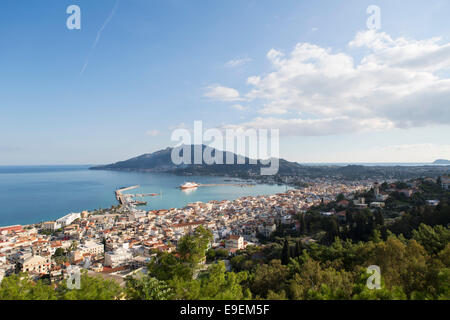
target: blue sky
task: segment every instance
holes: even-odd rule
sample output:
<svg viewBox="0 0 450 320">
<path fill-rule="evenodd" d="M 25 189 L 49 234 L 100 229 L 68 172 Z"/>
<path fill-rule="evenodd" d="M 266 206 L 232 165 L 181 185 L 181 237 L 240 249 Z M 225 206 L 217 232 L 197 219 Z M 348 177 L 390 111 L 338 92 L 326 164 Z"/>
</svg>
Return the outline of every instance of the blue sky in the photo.
<svg viewBox="0 0 450 320">
<path fill-rule="evenodd" d="M 281 128 L 280 155 L 289 160 L 303 162 L 421 162 L 450 157 L 449 72 L 448 50 L 450 23 L 448 16 L 450 5 L 449 1 L 330 1 L 270 0 L 247 1 L 129 0 L 49 1 L 2 0 L 0 4 L 0 164 L 88 164 L 113 162 L 173 145 L 169 137 L 173 128 L 183 123 L 190 128 L 195 120 L 202 120 L 207 127 L 239 126 L 247 128 L 264 124 L 269 128 Z M 367 7 L 373 3 L 381 8 L 381 28 L 374 36 L 367 33 Z M 388 88 L 379 84 L 375 89 L 352 85 L 370 77 L 377 83 L 389 82 L 398 69 L 406 80 L 404 87 L 398 81 Z M 81 30 L 68 30 L 66 8 L 74 3 L 81 8 Z M 314 70 L 306 75 L 301 70 L 308 62 L 303 55 L 312 55 Z M 383 68 L 376 75 L 362 62 L 364 58 Z M 399 51 L 414 60 L 392 62 Z M 382 48 L 370 46 L 378 40 L 388 44 Z M 329 89 L 341 80 L 345 89 Z M 358 45 L 348 45 L 357 38 L 358 31 L 362 33 Z M 354 66 L 340 67 L 351 57 Z M 381 87 L 384 91 L 379 96 L 373 93 Z M 297 70 L 298 74 L 286 75 L 286 71 Z M 428 106 L 428 112 L 424 110 L 416 101 Z M 330 75 L 325 73 L 336 68 L 340 70 Z M 425 41 L 440 36 L 440 41 Z M 326 66 L 320 60 L 325 54 Z M 248 79 L 261 79 L 258 84 Z"/>
</svg>

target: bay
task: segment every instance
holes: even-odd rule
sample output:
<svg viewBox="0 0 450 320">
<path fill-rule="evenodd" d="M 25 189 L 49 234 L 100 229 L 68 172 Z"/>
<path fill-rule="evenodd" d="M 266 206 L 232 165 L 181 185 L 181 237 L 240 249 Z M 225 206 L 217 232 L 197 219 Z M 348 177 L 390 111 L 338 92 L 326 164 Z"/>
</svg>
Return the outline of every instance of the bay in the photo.
<svg viewBox="0 0 450 320">
<path fill-rule="evenodd" d="M 140 188 L 129 191 L 129 193 L 140 194 L 157 193 L 161 195 L 152 197 L 136 198 L 148 202 L 146 206 L 139 207 L 146 210 L 174 208 L 180 208 L 190 203 L 198 201 L 206 202 L 212 200 L 233 200 L 243 196 L 250 196 L 274 194 L 285 191 L 287 186 L 257 184 L 251 187 L 229 186 L 207 186 L 187 191 L 182 191 L 176 187 L 187 181 L 193 181 L 200 184 L 223 184 L 242 183 L 242 181 L 227 181 L 231 178 L 222 177 L 198 176 L 185 177 L 169 174 L 134 172 L 88 170 L 89 166 L 0 166 L 0 226 L 19 224 L 29 224 L 56 219 L 68 213 L 109 207 L 117 204 L 114 193 L 116 189 L 140 184 Z"/>
</svg>

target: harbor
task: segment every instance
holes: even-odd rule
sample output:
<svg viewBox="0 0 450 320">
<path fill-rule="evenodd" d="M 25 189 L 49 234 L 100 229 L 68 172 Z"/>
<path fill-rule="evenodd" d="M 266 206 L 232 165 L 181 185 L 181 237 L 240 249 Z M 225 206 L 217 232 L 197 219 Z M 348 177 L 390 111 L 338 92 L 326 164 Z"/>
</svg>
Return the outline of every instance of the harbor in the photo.
<svg viewBox="0 0 450 320">
<path fill-rule="evenodd" d="M 117 200 L 120 204 L 128 207 L 143 206 L 147 206 L 147 201 L 136 200 L 135 198 L 140 198 L 156 196 L 161 195 L 160 193 L 140 193 L 136 194 L 124 193 L 124 192 L 140 188 L 140 185 L 135 185 L 133 186 L 125 187 L 115 190 L 115 195 Z M 186 191 L 199 188 L 200 187 L 219 187 L 223 186 L 240 187 L 242 188 L 247 187 L 254 187 L 254 184 L 242 183 L 216 183 L 198 184 L 194 182 L 187 182 L 177 187 L 183 191 Z"/>
<path fill-rule="evenodd" d="M 254 184 L 230 184 L 225 183 L 223 184 L 199 184 L 199 187 L 209 187 L 224 186 L 241 187 L 253 187 L 256 185 Z"/>
<path fill-rule="evenodd" d="M 240 183 L 218 183 L 202 184 L 198 184 L 194 182 L 187 182 L 177 188 L 179 188 L 182 190 L 198 188 L 199 187 L 215 187 L 222 186 L 241 187 L 254 187 L 255 185 L 256 184 Z"/>
<path fill-rule="evenodd" d="M 7 205 L 3 213 L 0 217 L 0 225 L 29 224 L 58 218 L 68 213 L 68 206 L 72 212 L 80 212 L 87 209 L 109 208 L 123 201 L 123 196 L 130 193 L 136 196 L 129 200 L 138 200 L 147 201 L 147 205 L 142 205 L 135 208 L 146 210 L 152 210 L 176 207 L 182 207 L 190 203 L 198 201 L 206 202 L 212 200 L 232 200 L 244 196 L 253 196 L 278 193 L 285 191 L 285 187 L 266 184 L 258 184 L 250 188 L 245 188 L 230 186 L 251 183 L 247 181 L 225 178 L 208 176 L 199 176 L 187 177 L 168 174 L 163 174 L 88 170 L 85 166 L 74 166 L 63 171 L 56 165 L 43 173 L 41 167 L 24 168 L 21 172 L 15 173 L 1 174 L 0 185 L 5 191 L 0 195 L 1 202 Z M 209 186 L 192 189 L 192 192 L 182 192 L 177 187 L 187 181 L 192 181 Z M 23 194 L 27 194 L 34 201 L 23 201 Z M 39 188 L 30 187 L 39 183 Z M 148 196 L 153 193 L 160 194 L 157 196 Z M 140 188 L 127 188 L 131 186 Z"/>
<path fill-rule="evenodd" d="M 119 189 L 116 190 L 115 193 L 117 201 L 119 201 L 120 204 L 123 205 L 127 204 L 129 202 L 128 199 L 130 196 L 127 194 L 123 194 L 123 192 L 135 189 L 140 188 L 140 185 L 134 185 L 136 186 L 132 186 Z"/>
</svg>

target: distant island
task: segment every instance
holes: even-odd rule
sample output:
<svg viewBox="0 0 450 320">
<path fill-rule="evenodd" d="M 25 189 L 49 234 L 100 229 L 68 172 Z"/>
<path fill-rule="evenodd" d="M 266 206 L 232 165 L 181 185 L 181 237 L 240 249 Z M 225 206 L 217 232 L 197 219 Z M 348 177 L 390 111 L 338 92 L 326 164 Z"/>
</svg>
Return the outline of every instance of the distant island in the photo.
<svg viewBox="0 0 450 320">
<path fill-rule="evenodd" d="M 199 164 L 185 164 L 175 165 L 170 158 L 173 148 L 169 148 L 145 154 L 126 160 L 110 164 L 91 167 L 90 170 L 106 170 L 172 173 L 177 175 L 220 176 L 236 177 L 244 179 L 253 179 L 276 182 L 281 182 L 320 178 L 329 178 L 350 180 L 373 179 L 385 180 L 390 179 L 408 179 L 422 177 L 436 177 L 450 172 L 450 163 L 440 163 L 447 160 L 437 160 L 442 166 L 423 165 L 411 166 L 391 165 L 393 166 L 379 165 L 368 166 L 364 165 L 304 165 L 279 158 L 279 172 L 274 176 L 260 176 L 260 168 L 265 166 L 258 159 L 257 164 L 253 164 L 251 159 L 228 152 L 223 151 L 223 163 L 225 163 L 226 157 L 234 159 L 234 164 L 215 164 L 210 165 L 203 162 Z M 191 163 L 193 163 L 194 146 L 191 144 Z M 213 157 L 218 150 L 212 149 Z M 202 152 L 208 146 L 202 145 Z M 242 164 L 236 163 L 239 157 Z"/>
<path fill-rule="evenodd" d="M 433 163 L 433 164 L 446 165 L 450 165 L 450 160 L 444 159 L 437 159 L 439 160 L 435 160 Z"/>
</svg>

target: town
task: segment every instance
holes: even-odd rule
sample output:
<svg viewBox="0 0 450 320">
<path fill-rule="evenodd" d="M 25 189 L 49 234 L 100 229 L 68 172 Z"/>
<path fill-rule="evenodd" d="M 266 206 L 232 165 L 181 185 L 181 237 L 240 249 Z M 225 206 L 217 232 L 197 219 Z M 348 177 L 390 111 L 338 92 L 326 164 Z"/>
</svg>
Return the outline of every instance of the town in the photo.
<svg viewBox="0 0 450 320">
<path fill-rule="evenodd" d="M 6 276 L 24 271 L 36 280 L 47 276 L 53 283 L 67 278 L 75 267 L 87 270 L 88 274 L 97 274 L 107 279 L 113 279 L 123 285 L 127 276 L 145 272 L 147 265 L 158 251 L 169 252 L 176 250 L 177 241 L 200 225 L 211 231 L 214 239 L 211 248 L 223 248 L 231 255 L 249 245 L 259 245 L 259 236 L 268 237 L 277 230 L 277 226 L 292 225 L 299 229 L 299 222 L 293 218 L 299 214 L 307 212 L 310 208 L 336 201 L 340 197 L 347 199 L 336 202 L 342 207 L 348 206 L 349 200 L 353 201 L 353 207 L 361 209 L 384 207 L 384 202 L 388 197 L 387 193 L 381 192 L 379 183 L 371 180 L 341 183 L 331 182 L 321 179 L 302 187 L 287 190 L 283 193 L 272 195 L 242 197 L 235 200 L 200 202 L 193 203 L 181 208 L 145 211 L 138 209 L 131 196 L 122 196 L 121 192 L 116 192 L 120 204 L 109 209 L 71 213 L 54 221 L 24 226 L 18 225 L 0 228 L 0 281 Z M 414 183 L 405 184 L 406 188 L 395 190 L 408 198 L 417 190 Z M 374 201 L 365 204 L 365 199 L 354 196 L 374 189 Z M 342 217 L 346 212 L 333 210 L 320 213 Z M 450 182 L 449 178 L 441 177 L 442 188 L 448 190 Z M 437 205 L 436 200 L 429 199 L 429 205 Z"/>
</svg>

